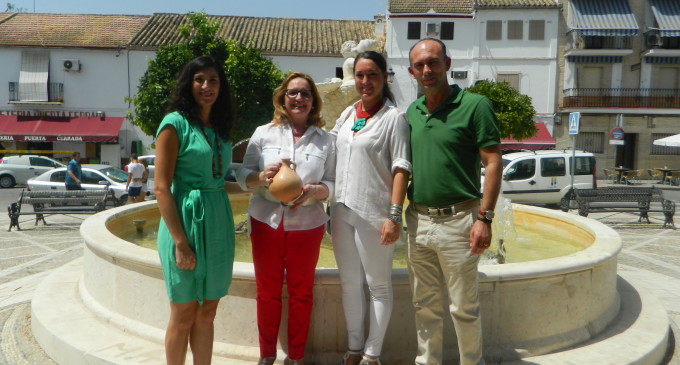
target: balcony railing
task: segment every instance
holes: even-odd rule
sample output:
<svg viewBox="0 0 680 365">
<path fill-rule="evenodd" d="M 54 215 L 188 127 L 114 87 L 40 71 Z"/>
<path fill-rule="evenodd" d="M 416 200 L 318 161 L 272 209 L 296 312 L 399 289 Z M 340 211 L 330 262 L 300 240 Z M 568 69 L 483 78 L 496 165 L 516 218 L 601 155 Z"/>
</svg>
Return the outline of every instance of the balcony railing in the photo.
<svg viewBox="0 0 680 365">
<path fill-rule="evenodd" d="M 643 89 L 625 88 L 572 88 L 564 90 L 564 94 L 563 107 L 589 107 L 612 108 L 680 108 L 680 89 L 655 89 L 647 88 Z"/>
<path fill-rule="evenodd" d="M 63 83 L 48 83 L 48 100 L 43 102 L 55 102 L 59 103 L 63 102 Z M 9 82 L 9 102 L 21 102 L 20 98 L 20 94 L 19 90 L 21 86 L 18 82 Z M 40 103 L 40 101 L 30 101 L 33 103 Z"/>
</svg>

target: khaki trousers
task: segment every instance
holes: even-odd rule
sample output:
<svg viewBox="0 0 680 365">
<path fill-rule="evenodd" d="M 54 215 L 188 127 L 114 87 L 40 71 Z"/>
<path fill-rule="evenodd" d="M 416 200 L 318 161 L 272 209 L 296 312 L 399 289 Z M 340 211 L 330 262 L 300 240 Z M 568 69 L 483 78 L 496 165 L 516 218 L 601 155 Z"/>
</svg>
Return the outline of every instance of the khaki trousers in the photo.
<svg viewBox="0 0 680 365">
<path fill-rule="evenodd" d="M 479 255 L 470 255 L 469 236 L 470 230 L 476 218 L 477 206 L 450 216 L 432 217 L 417 213 L 412 203 L 407 209 L 406 220 L 409 240 L 408 259 L 408 268 L 413 297 L 418 344 L 416 363 L 426 365 L 439 365 L 443 363 L 443 327 L 446 314 L 444 308 L 447 306 L 457 335 L 461 365 L 475 365 L 484 364 L 482 353 L 482 334 L 478 288 L 478 269 Z"/>
</svg>

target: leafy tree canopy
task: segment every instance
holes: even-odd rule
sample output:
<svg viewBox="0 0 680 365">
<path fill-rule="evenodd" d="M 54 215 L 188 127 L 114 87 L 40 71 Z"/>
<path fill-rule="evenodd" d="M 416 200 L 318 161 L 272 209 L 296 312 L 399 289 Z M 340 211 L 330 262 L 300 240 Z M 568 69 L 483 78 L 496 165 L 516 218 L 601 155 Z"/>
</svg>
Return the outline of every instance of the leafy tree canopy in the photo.
<svg viewBox="0 0 680 365">
<path fill-rule="evenodd" d="M 500 130 L 501 138 L 512 138 L 519 141 L 534 136 L 537 131 L 533 118 L 536 113 L 529 96 L 521 94 L 513 88 L 506 81 L 500 82 L 494 82 L 487 80 L 482 80 L 467 89 L 468 91 L 485 96 L 490 99 L 493 104 L 496 114 L 500 124 Z"/>
<path fill-rule="evenodd" d="M 179 27 L 179 32 L 186 42 L 161 46 L 156 53 L 156 58 L 150 62 L 147 70 L 141 79 L 137 95 L 126 100 L 134 105 L 134 112 L 128 110 L 128 118 L 148 135 L 155 135 L 157 129 L 166 113 L 167 103 L 173 89 L 176 77 L 186 63 L 198 56 L 207 55 L 215 57 L 220 62 L 224 62 L 224 69 L 234 95 L 238 110 L 237 118 L 231 134 L 232 141 L 237 141 L 251 136 L 257 126 L 264 124 L 270 120 L 273 112 L 271 97 L 273 90 L 283 79 L 283 73 L 252 44 L 242 44 L 233 40 L 220 39 L 216 36 L 220 24 L 216 21 L 210 21 L 204 12 L 192 13 L 187 14 L 188 23 Z"/>
<path fill-rule="evenodd" d="M 20 7 L 16 7 L 16 5 L 8 2 L 7 4 L 6 2 L 6 7 L 5 12 L 27 12 L 27 9 L 25 8 Z"/>
</svg>

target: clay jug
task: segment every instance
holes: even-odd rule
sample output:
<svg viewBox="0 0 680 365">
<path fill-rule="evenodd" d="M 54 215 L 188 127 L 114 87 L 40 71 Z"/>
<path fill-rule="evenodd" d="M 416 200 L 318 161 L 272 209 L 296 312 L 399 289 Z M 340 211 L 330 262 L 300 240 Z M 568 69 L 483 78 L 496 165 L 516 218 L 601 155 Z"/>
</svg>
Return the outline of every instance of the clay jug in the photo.
<svg viewBox="0 0 680 365">
<path fill-rule="evenodd" d="M 287 204 L 298 198 L 302 193 L 303 184 L 301 179 L 293 169 L 291 169 L 291 163 L 295 168 L 295 164 L 289 159 L 283 159 L 282 164 L 280 169 L 274 177 L 272 182 L 269 186 L 269 190 L 272 196 L 279 201 L 285 204 Z"/>
</svg>

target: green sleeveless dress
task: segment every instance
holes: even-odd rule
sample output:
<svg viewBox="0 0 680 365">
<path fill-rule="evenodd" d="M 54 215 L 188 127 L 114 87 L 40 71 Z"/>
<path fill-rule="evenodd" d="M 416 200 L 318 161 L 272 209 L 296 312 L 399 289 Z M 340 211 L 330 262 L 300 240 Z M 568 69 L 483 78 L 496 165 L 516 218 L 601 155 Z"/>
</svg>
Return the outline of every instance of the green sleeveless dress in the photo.
<svg viewBox="0 0 680 365">
<path fill-rule="evenodd" d="M 219 170 L 219 163 L 217 159 L 214 130 L 191 125 L 178 112 L 167 114 L 159 127 L 157 134 L 166 127 L 172 126 L 177 132 L 179 143 L 179 148 L 172 186 L 172 191 L 179 217 L 191 248 L 196 254 L 196 266 L 194 270 L 184 270 L 177 267 L 175 259 L 175 244 L 162 218 L 160 222 L 157 244 L 168 296 L 171 302 L 180 303 L 196 301 L 202 304 L 204 299 L 215 300 L 226 295 L 231 282 L 233 265 L 235 240 L 233 218 L 230 203 L 224 188 L 224 176 L 231 161 L 231 142 L 218 141 L 222 159 L 222 168 L 217 179 L 213 175 L 213 166 Z M 215 154 L 215 164 L 213 164 L 213 154 Z"/>
</svg>

